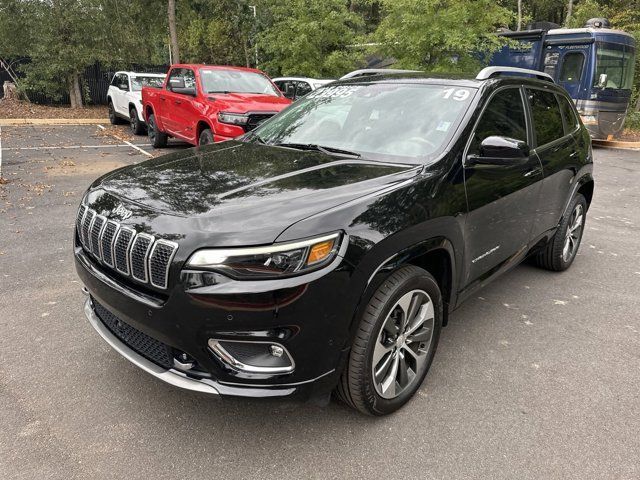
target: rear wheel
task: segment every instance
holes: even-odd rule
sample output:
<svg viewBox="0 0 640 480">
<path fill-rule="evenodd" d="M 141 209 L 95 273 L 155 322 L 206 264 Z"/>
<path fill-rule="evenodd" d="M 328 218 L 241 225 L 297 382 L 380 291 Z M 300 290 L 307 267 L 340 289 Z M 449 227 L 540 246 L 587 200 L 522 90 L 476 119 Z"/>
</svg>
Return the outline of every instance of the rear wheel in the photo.
<svg viewBox="0 0 640 480">
<path fill-rule="evenodd" d="M 419 388 L 428 371 L 434 357 L 442 323 L 442 299 L 438 284 L 428 272 L 415 266 L 405 266 L 393 273 L 378 289 L 372 297 L 361 319 L 349 357 L 348 362 L 337 389 L 337 394 L 344 402 L 363 413 L 374 415 L 385 415 L 397 410 L 410 400 Z"/>
<path fill-rule="evenodd" d="M 148 131 L 148 137 L 151 143 L 154 148 L 161 148 L 166 146 L 168 137 L 164 132 L 159 131 L 154 114 L 151 114 L 148 119 L 148 123 L 147 127 Z"/>
<path fill-rule="evenodd" d="M 143 123 L 139 119 L 138 114 L 136 108 L 132 106 L 129 111 L 130 119 L 130 127 L 133 134 L 138 135 L 142 135 L 144 132 L 144 127 Z"/>
<path fill-rule="evenodd" d="M 210 129 L 206 128 L 200 134 L 198 142 L 199 145 L 206 145 L 214 143 L 214 138 L 212 133 Z"/>
<path fill-rule="evenodd" d="M 535 263 L 540 267 L 554 271 L 563 271 L 570 267 L 574 260 L 579 248 L 584 229 L 587 206 L 585 197 L 578 193 L 574 198 L 562 219 L 555 234 L 543 250 L 534 257 Z"/>
</svg>

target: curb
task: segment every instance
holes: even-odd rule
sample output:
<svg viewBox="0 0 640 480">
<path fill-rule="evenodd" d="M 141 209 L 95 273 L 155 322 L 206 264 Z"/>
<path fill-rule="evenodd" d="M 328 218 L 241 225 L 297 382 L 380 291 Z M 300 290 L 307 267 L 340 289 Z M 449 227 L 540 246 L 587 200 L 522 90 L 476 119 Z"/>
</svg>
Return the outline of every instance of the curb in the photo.
<svg viewBox="0 0 640 480">
<path fill-rule="evenodd" d="M 89 119 L 85 118 L 73 119 L 66 119 L 62 118 L 54 119 L 36 119 L 20 118 L 18 119 L 10 118 L 8 119 L 0 119 L 0 126 L 30 125 L 75 125 L 98 124 L 107 123 L 110 121 L 106 118 L 99 118 Z"/>
<path fill-rule="evenodd" d="M 613 148 L 634 149 L 640 149 L 640 142 L 627 141 L 605 140 L 601 140 L 593 139 L 591 143 L 595 146 L 606 148 Z"/>
</svg>

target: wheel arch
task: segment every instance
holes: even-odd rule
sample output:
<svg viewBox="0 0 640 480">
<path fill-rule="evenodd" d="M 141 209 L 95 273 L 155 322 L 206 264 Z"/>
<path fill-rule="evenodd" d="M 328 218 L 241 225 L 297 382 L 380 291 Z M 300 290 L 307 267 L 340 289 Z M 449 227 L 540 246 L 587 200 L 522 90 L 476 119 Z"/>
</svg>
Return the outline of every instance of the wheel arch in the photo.
<svg viewBox="0 0 640 480">
<path fill-rule="evenodd" d="M 203 130 L 207 129 L 211 130 L 212 134 L 215 134 L 213 129 L 209 123 L 208 121 L 204 120 L 200 119 L 202 120 L 199 120 L 196 126 L 196 137 L 195 139 L 197 143 Z"/>
<path fill-rule="evenodd" d="M 594 179 L 588 179 L 581 184 L 578 188 L 577 193 L 581 193 L 585 198 L 587 202 L 587 210 L 592 202 L 594 191 Z"/>
<path fill-rule="evenodd" d="M 408 246 L 382 262 L 371 274 L 363 291 L 354 314 L 353 323 L 357 325 L 357 321 L 370 298 L 385 279 L 398 269 L 404 266 L 411 265 L 419 267 L 429 272 L 437 281 L 442 294 L 443 304 L 443 327 L 447 323 L 450 311 L 455 307 L 457 299 L 458 262 L 456 260 L 456 252 L 452 241 L 443 236 L 436 236 Z"/>
</svg>

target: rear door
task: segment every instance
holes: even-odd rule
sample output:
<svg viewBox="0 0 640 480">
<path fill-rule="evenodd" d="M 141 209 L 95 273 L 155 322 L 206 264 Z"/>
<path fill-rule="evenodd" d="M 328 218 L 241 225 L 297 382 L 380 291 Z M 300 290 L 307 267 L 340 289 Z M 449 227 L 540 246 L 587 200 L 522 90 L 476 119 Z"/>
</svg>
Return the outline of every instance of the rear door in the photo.
<svg viewBox="0 0 640 480">
<path fill-rule="evenodd" d="M 173 68 L 170 72 L 166 82 L 165 89 L 158 92 L 158 102 L 159 116 L 161 120 L 163 129 L 166 132 L 173 134 L 179 133 L 179 113 L 175 107 L 181 102 L 184 96 L 173 92 L 171 89 L 171 80 L 173 79 L 184 78 L 184 71 L 187 69 L 179 68 Z"/>
<path fill-rule="evenodd" d="M 191 142 L 197 143 L 196 132 L 196 125 L 199 117 L 194 105 L 194 97 L 186 94 L 173 92 L 168 107 L 172 112 L 175 134 Z M 180 74 L 184 81 L 185 88 L 192 88 L 197 92 L 196 78 L 194 70 L 189 68 L 182 68 Z"/>
<path fill-rule="evenodd" d="M 542 185 L 542 198 L 538 217 L 535 225 L 534 236 L 540 235 L 549 230 L 555 228 L 558 224 L 578 169 L 577 149 L 575 137 L 579 129 L 579 124 L 567 99 L 561 95 L 556 95 L 551 89 L 533 88 L 526 88 L 527 98 L 531 115 L 534 132 L 534 151 L 539 158 L 542 165 L 544 178 Z M 561 110 L 560 100 L 565 105 Z M 562 110 L 565 110 L 566 122 Z"/>
<path fill-rule="evenodd" d="M 489 136 L 499 136 L 527 142 L 531 142 L 531 135 L 527 120 L 523 89 L 518 86 L 499 88 L 488 100 L 475 127 L 466 152 L 464 173 L 468 208 L 465 231 L 466 284 L 487 278 L 503 266 L 521 258 L 530 240 L 532 226 L 539 200 L 542 176 L 541 166 L 534 153 L 520 159 L 500 164 L 471 164 L 469 156 L 479 155 L 481 142 Z"/>
</svg>

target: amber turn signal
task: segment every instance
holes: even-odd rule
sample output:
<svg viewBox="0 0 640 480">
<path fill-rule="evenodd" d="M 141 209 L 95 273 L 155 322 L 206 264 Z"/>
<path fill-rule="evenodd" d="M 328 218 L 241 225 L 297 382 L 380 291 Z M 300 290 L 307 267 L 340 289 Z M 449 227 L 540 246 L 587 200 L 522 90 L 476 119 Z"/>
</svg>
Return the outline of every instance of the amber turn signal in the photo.
<svg viewBox="0 0 640 480">
<path fill-rule="evenodd" d="M 324 241 L 316 244 L 311 247 L 309 253 L 307 260 L 307 266 L 324 260 L 331 254 L 335 239 L 330 240 Z"/>
</svg>

